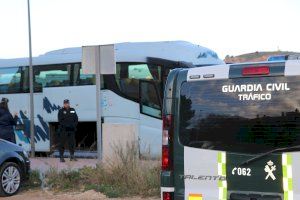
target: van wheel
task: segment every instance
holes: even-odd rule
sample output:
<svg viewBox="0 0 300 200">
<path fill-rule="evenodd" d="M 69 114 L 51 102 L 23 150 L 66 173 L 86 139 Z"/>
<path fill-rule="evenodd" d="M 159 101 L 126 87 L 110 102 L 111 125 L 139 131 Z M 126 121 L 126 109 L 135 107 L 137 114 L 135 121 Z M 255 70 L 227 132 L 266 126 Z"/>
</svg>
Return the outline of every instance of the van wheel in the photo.
<svg viewBox="0 0 300 200">
<path fill-rule="evenodd" d="M 10 196 L 14 195 L 19 191 L 21 184 L 21 171 L 19 167 L 16 163 L 11 162 L 7 162 L 3 164 L 0 169 L 0 196 Z"/>
</svg>

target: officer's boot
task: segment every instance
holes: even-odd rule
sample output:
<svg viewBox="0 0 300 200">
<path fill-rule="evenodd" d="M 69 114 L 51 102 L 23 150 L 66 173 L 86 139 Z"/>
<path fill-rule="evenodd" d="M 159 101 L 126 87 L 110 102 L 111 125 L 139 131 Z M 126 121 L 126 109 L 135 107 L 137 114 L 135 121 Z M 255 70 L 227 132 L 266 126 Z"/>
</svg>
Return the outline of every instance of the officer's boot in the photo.
<svg viewBox="0 0 300 200">
<path fill-rule="evenodd" d="M 70 161 L 77 161 L 76 157 L 73 155 L 70 156 Z"/>
<path fill-rule="evenodd" d="M 62 157 L 60 157 L 60 162 L 65 162 L 65 159 Z"/>
</svg>

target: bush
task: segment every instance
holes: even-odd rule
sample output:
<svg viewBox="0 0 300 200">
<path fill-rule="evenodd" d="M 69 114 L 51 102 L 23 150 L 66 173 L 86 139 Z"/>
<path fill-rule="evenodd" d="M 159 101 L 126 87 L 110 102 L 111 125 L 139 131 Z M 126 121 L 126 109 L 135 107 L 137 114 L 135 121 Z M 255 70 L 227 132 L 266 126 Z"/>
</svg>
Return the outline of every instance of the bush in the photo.
<svg viewBox="0 0 300 200">
<path fill-rule="evenodd" d="M 46 173 L 45 180 L 46 186 L 50 188 L 58 191 L 63 191 L 76 190 L 80 189 L 81 186 L 80 181 L 81 178 L 80 173 L 79 171 L 71 170 L 65 170 L 58 172 L 57 170 L 53 169 L 50 170 L 50 171 Z"/>
<path fill-rule="evenodd" d="M 27 180 L 24 184 L 24 189 L 29 189 L 41 187 L 42 183 L 41 179 L 40 178 L 40 174 L 38 170 L 32 170 L 29 175 L 29 177 L 28 182 Z"/>
<path fill-rule="evenodd" d="M 116 145 L 114 148 L 116 156 L 115 160 L 108 160 L 100 165 L 98 165 L 94 168 L 90 167 L 85 167 L 77 171 L 67 170 L 59 172 L 53 169 L 47 173 L 45 182 L 47 186 L 55 190 L 61 191 L 72 190 L 94 190 L 102 193 L 111 198 L 140 195 L 141 196 L 160 196 L 160 168 L 157 161 L 138 160 L 138 149 L 136 144 L 129 144 L 124 151 L 124 149 L 118 148 Z"/>
</svg>

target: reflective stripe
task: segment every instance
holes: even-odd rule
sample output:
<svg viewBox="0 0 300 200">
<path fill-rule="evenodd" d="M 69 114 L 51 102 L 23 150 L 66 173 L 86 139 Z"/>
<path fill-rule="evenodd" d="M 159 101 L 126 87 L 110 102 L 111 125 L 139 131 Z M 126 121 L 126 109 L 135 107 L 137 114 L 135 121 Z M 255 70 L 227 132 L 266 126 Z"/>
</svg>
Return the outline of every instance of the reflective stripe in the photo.
<svg viewBox="0 0 300 200">
<path fill-rule="evenodd" d="M 283 178 L 283 184 L 284 196 L 284 200 L 293 200 L 293 188 L 292 171 L 292 158 L 291 154 L 287 154 L 285 153 L 283 154 L 282 155 L 282 160 Z"/>
<path fill-rule="evenodd" d="M 218 155 L 218 175 L 221 176 L 226 177 L 226 153 L 224 152 L 219 152 Z M 219 200 L 227 200 L 227 181 L 225 180 L 220 180 L 218 181 L 219 195 Z"/>
<path fill-rule="evenodd" d="M 188 200 L 203 200 L 202 195 L 203 194 L 191 194 L 190 193 L 189 198 Z"/>
</svg>

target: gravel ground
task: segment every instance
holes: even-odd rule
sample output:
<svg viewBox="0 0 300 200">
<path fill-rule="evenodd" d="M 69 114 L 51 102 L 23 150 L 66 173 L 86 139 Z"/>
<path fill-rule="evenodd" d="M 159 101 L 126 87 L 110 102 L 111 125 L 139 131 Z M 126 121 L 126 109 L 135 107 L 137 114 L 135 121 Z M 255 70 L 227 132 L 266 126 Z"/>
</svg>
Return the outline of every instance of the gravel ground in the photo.
<svg viewBox="0 0 300 200">
<path fill-rule="evenodd" d="M 68 193 L 54 194 L 53 192 L 37 190 L 31 190 L 27 191 L 21 192 L 17 195 L 12 197 L 3 198 L 3 199 L 8 200 L 122 200 L 120 199 L 129 200 L 159 200 L 159 198 L 146 198 L 142 197 L 122 198 L 108 198 L 104 195 L 100 193 L 93 191 L 94 190 L 87 191 L 83 193 Z"/>
</svg>

